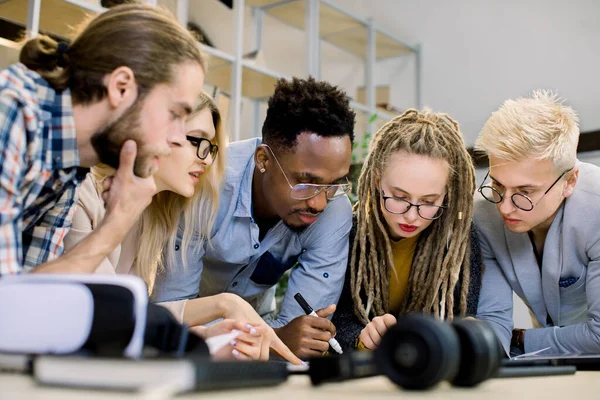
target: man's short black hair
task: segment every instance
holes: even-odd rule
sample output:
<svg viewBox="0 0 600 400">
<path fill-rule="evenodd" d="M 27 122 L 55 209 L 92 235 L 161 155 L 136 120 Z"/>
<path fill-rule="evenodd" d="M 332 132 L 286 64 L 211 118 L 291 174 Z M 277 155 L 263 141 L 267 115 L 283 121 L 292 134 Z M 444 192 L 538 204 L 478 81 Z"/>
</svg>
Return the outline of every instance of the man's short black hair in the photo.
<svg viewBox="0 0 600 400">
<path fill-rule="evenodd" d="M 349 136 L 351 143 L 354 139 L 355 112 L 351 109 L 348 96 L 337 87 L 323 81 L 317 81 L 312 76 L 307 79 L 294 78 L 290 81 L 281 78 L 277 83 L 273 96 L 269 99 L 267 114 L 262 130 L 263 142 L 275 148 L 286 150 L 295 147 L 298 135 L 308 132 L 325 137 L 338 137 Z"/>
</svg>

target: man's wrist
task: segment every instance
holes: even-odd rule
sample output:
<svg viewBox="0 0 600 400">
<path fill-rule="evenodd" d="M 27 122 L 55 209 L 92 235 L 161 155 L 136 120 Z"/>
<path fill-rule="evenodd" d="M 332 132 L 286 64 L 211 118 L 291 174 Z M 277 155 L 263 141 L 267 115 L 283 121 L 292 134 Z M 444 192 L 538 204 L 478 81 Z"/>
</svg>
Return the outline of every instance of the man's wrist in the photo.
<svg viewBox="0 0 600 400">
<path fill-rule="evenodd" d="M 137 221 L 132 221 L 128 216 L 120 215 L 115 210 L 114 212 L 105 214 L 103 220 L 99 223 L 98 228 L 105 227 L 111 231 L 116 236 L 121 237 L 125 237 L 133 227 Z"/>
<path fill-rule="evenodd" d="M 524 342 L 525 338 L 525 334 L 526 330 L 525 329 L 515 328 L 512 332 L 511 347 L 516 347 L 523 352 L 525 352 Z"/>
</svg>

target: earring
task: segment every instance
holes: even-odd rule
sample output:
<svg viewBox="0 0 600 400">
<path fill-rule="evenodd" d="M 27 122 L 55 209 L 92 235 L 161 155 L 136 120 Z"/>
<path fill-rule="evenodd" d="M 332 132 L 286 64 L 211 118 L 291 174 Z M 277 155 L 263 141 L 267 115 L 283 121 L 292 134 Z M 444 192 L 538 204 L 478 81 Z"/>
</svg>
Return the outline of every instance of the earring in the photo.
<svg viewBox="0 0 600 400">
<path fill-rule="evenodd" d="M 262 173 L 264 173 L 266 171 L 265 168 L 261 168 L 260 171 Z"/>
</svg>

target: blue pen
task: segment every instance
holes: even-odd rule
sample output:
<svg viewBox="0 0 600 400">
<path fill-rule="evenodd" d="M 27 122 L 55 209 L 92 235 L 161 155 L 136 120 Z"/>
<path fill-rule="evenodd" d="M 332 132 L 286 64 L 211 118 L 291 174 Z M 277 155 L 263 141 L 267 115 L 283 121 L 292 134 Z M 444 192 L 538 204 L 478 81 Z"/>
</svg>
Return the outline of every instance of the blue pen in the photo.
<svg viewBox="0 0 600 400">
<path fill-rule="evenodd" d="M 316 313 L 299 292 L 294 295 L 295 299 L 302 308 L 307 315 L 318 317 Z M 328 342 L 333 349 L 339 354 L 343 354 L 342 348 L 335 338 L 331 338 Z"/>
</svg>

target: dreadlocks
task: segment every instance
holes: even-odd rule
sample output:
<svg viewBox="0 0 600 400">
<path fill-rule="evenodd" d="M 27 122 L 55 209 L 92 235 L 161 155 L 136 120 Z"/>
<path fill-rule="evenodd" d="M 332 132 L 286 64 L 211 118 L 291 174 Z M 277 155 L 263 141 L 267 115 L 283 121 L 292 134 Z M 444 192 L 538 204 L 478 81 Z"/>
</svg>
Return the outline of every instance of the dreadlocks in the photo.
<svg viewBox="0 0 600 400">
<path fill-rule="evenodd" d="M 410 273 L 407 293 L 401 307 L 401 313 L 416 312 L 434 313 L 435 317 L 452 319 L 455 300 L 454 295 L 457 282 L 461 280 L 459 305 L 462 316 L 466 313 L 467 297 L 470 278 L 470 230 L 473 213 L 473 195 L 475 188 L 475 173 L 471 158 L 466 149 L 457 123 L 445 114 L 434 113 L 427 109 L 422 112 L 412 108 L 387 123 L 374 135 L 371 150 L 364 164 L 358 183 L 358 203 L 353 207 L 357 217 L 357 229 L 351 252 L 351 287 L 355 313 L 364 324 L 368 323 L 371 316 L 379 316 L 389 311 L 389 276 L 393 268 L 393 256 L 389 237 L 380 205 L 379 179 L 393 155 L 400 151 L 447 161 L 450 167 L 445 200 L 447 208 L 441 218 L 434 221 L 419 237 Z"/>
</svg>

